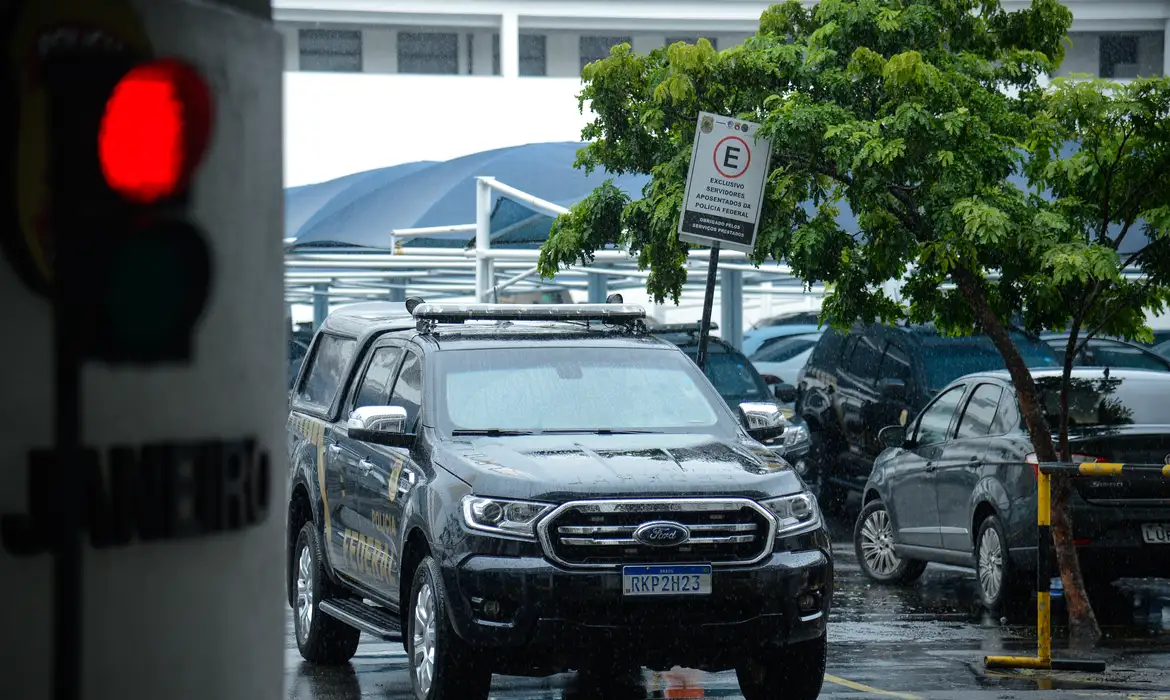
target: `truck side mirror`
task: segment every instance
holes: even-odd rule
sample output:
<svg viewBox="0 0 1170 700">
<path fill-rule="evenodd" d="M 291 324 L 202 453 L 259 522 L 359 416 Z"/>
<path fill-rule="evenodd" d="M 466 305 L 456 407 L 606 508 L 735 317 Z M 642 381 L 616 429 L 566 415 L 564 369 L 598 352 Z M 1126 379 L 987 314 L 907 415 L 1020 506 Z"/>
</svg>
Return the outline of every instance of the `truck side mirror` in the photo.
<svg viewBox="0 0 1170 700">
<path fill-rule="evenodd" d="M 766 403 L 746 402 L 738 404 L 743 424 L 750 436 L 758 441 L 762 442 L 773 439 L 782 435 L 787 427 L 787 422 L 776 403 Z"/>
<path fill-rule="evenodd" d="M 414 436 L 406 433 L 407 413 L 404 407 L 392 406 L 364 406 L 356 409 L 351 413 L 347 423 L 348 433 L 351 438 L 358 441 L 400 447 L 408 446 Z"/>
</svg>

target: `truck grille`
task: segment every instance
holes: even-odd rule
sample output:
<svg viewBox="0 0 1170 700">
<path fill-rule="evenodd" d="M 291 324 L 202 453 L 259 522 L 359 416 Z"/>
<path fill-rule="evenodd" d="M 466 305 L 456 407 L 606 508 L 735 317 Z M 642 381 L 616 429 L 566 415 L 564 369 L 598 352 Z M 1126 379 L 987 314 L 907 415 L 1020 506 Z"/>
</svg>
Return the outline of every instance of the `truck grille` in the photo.
<svg viewBox="0 0 1170 700">
<path fill-rule="evenodd" d="M 775 519 L 765 508 L 748 499 L 652 499 L 646 500 L 580 501 L 563 504 L 540 523 L 538 530 L 546 556 L 562 565 L 576 567 L 610 568 L 625 564 L 709 563 L 722 566 L 751 564 L 761 560 L 771 552 L 775 534 Z M 655 546 L 644 544 L 634 538 L 635 531 L 644 524 L 666 522 L 685 526 L 690 533 L 689 539 L 681 545 Z"/>
</svg>

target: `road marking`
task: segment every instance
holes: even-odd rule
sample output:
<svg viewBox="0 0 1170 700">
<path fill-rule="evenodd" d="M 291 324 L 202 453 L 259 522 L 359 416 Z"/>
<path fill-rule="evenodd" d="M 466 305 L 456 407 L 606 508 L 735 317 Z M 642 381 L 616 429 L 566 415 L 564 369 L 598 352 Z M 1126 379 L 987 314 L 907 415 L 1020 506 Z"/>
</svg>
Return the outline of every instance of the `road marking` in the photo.
<svg viewBox="0 0 1170 700">
<path fill-rule="evenodd" d="M 889 697 L 901 698 L 903 700 L 924 700 L 921 696 L 905 693 L 881 690 L 870 686 L 852 681 L 829 674 L 825 674 L 824 679 L 829 682 L 857 691 Z"/>
</svg>

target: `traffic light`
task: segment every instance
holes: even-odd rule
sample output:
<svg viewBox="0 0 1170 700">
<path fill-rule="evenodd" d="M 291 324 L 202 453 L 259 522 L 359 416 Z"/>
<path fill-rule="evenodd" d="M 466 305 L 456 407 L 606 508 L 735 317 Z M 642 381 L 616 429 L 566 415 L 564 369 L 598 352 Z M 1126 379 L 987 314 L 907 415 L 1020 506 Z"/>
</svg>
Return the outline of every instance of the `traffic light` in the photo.
<svg viewBox="0 0 1170 700">
<path fill-rule="evenodd" d="M 213 109 L 210 89 L 196 69 L 176 59 L 138 60 L 131 55 L 59 56 L 45 66 L 49 73 L 50 167 L 53 196 L 51 220 L 54 248 L 57 314 L 67 314 L 79 358 L 115 364 L 189 361 L 191 355 L 192 335 L 209 295 L 212 271 L 211 254 L 201 229 L 189 219 L 189 185 L 210 140 Z"/>
</svg>

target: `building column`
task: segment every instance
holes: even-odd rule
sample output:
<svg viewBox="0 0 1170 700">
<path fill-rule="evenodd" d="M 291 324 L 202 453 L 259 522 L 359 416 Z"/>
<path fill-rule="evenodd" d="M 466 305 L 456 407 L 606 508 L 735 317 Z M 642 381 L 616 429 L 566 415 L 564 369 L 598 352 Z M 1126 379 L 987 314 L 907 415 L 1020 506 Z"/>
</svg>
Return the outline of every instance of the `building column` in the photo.
<svg viewBox="0 0 1170 700">
<path fill-rule="evenodd" d="M 392 286 L 389 291 L 389 301 L 401 303 L 406 301 L 407 295 L 407 286 L 409 283 L 409 279 L 395 279 L 393 283 L 396 286 Z"/>
<path fill-rule="evenodd" d="M 1164 31 L 1163 51 L 1162 64 L 1162 76 L 1170 76 L 1170 18 L 1165 22 Z"/>
<path fill-rule="evenodd" d="M 721 314 L 720 329 L 720 338 L 737 349 L 742 348 L 743 330 L 743 289 L 742 270 L 723 269 L 719 271 L 720 277 L 720 310 Z"/>
<path fill-rule="evenodd" d="M 514 12 L 510 12 L 501 16 L 500 37 L 500 57 L 501 75 L 505 78 L 515 78 L 519 76 L 519 37 L 518 14 Z"/>
<path fill-rule="evenodd" d="M 588 274 L 588 303 L 600 304 L 605 302 L 608 295 L 608 281 L 606 276 L 601 274 Z"/>
<path fill-rule="evenodd" d="M 314 330 L 318 329 L 329 314 L 329 289 L 330 285 L 327 283 L 318 283 L 313 286 L 313 326 Z"/>
</svg>

